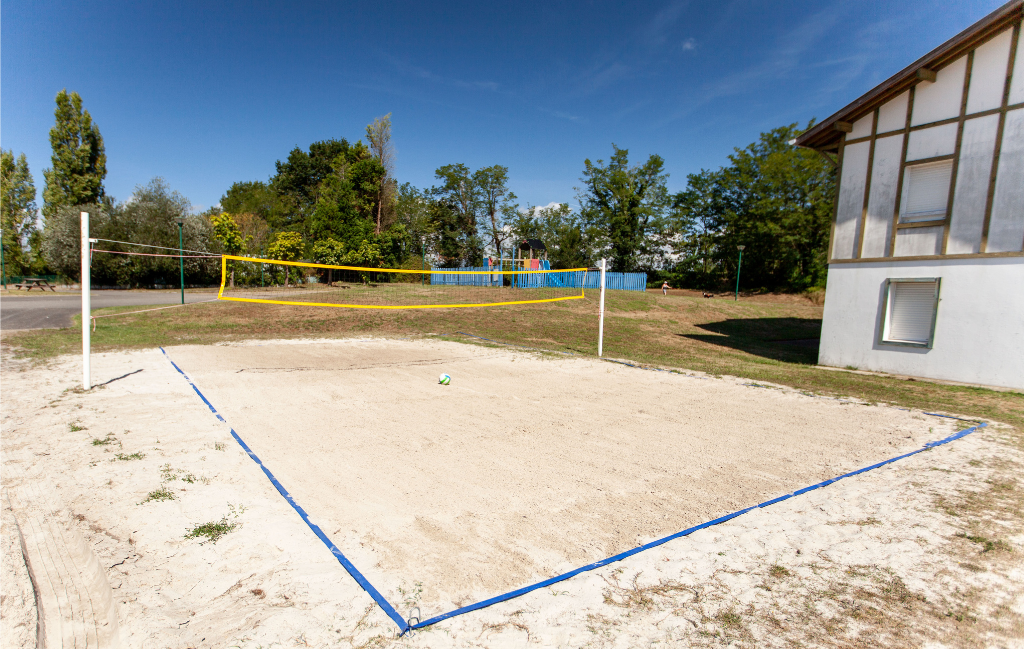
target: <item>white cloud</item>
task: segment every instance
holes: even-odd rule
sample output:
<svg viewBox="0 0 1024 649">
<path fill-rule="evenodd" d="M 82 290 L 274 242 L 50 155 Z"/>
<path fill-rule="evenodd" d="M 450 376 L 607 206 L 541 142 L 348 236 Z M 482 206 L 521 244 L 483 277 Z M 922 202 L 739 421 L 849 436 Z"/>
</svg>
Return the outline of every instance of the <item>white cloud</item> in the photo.
<svg viewBox="0 0 1024 649">
<path fill-rule="evenodd" d="M 691 51 L 697 48 L 695 39 L 689 38 L 684 41 L 681 45 L 683 51 Z"/>
</svg>

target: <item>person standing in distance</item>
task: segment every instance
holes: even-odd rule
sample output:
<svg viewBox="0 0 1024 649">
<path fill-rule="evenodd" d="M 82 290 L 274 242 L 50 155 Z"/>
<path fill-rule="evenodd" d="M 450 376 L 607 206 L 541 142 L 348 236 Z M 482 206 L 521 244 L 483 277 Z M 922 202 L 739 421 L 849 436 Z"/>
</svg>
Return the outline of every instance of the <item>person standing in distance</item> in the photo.
<svg viewBox="0 0 1024 649">
<path fill-rule="evenodd" d="M 668 282 L 664 280 L 662 287 L 663 295 L 667 296 L 667 291 L 670 287 Z"/>
</svg>

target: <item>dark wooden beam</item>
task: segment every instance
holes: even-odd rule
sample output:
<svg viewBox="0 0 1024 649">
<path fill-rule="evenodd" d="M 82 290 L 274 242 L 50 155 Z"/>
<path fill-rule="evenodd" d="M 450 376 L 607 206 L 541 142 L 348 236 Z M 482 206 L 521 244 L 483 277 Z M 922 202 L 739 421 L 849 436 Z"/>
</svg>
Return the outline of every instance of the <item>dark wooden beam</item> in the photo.
<svg viewBox="0 0 1024 649">
<path fill-rule="evenodd" d="M 921 68 L 916 71 L 916 78 L 923 81 L 935 82 L 937 78 L 937 74 L 935 70 L 933 70 L 926 68 Z"/>
</svg>

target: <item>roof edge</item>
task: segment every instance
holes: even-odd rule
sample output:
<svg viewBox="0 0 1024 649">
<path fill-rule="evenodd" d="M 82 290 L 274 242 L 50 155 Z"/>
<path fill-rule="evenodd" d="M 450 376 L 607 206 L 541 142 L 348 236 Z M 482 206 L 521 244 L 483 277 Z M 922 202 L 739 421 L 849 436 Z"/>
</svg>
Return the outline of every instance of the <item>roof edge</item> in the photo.
<svg viewBox="0 0 1024 649">
<path fill-rule="evenodd" d="M 798 146 L 823 150 L 836 149 L 843 133 L 835 128 L 837 122 L 852 122 L 920 82 L 917 72 L 922 69 L 937 71 L 948 65 L 973 48 L 980 42 L 1021 20 L 1024 15 L 1024 0 L 1011 0 L 931 51 L 845 107 L 797 137 L 793 142 Z"/>
</svg>

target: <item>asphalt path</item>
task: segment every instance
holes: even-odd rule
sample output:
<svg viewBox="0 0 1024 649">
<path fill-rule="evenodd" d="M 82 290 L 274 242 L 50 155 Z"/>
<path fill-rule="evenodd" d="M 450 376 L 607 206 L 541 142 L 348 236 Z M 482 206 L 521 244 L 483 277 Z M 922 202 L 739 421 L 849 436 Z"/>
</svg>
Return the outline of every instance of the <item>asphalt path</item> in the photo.
<svg viewBox="0 0 1024 649">
<path fill-rule="evenodd" d="M 73 316 L 81 313 L 81 294 L 77 292 L 65 292 L 33 296 L 4 296 L 0 289 L 0 330 L 9 330 L 70 327 Z M 91 294 L 91 305 L 93 309 L 118 306 L 154 306 L 180 304 L 181 296 L 178 291 L 144 290 L 93 290 Z M 216 298 L 216 293 L 207 291 L 191 293 L 186 290 L 185 297 L 186 303 L 202 302 Z"/>
</svg>

